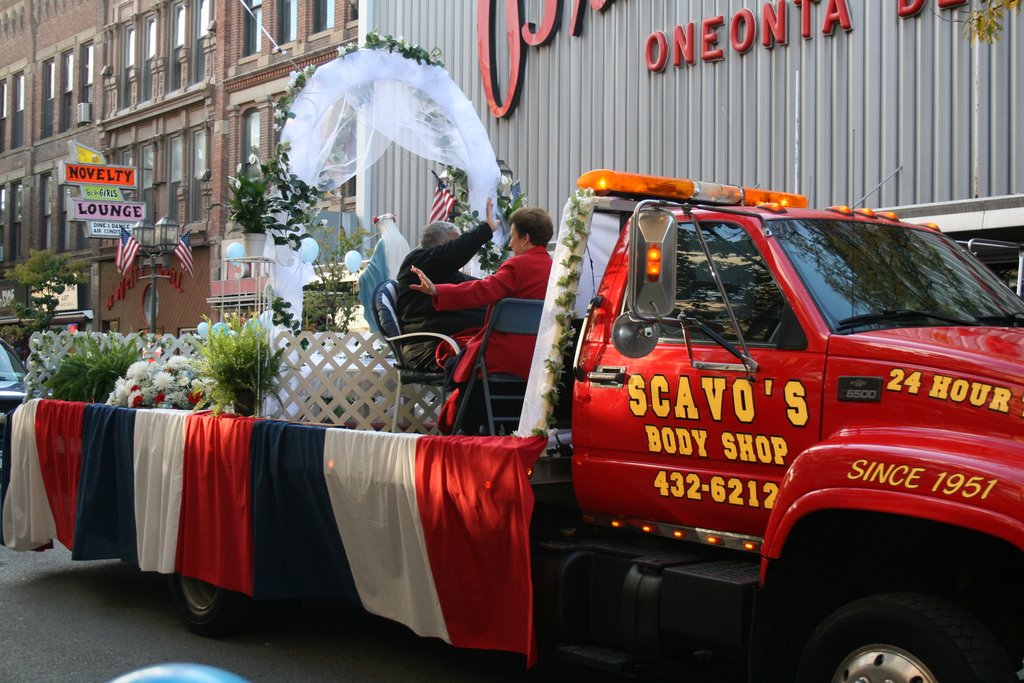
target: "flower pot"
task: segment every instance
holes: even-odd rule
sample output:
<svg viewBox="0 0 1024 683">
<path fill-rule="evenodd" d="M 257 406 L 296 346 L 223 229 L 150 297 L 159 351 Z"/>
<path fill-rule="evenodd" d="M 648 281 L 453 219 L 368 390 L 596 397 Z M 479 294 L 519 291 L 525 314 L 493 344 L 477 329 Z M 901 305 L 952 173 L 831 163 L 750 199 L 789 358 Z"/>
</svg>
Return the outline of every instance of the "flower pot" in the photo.
<svg viewBox="0 0 1024 683">
<path fill-rule="evenodd" d="M 242 236 L 242 244 L 246 258 L 263 258 L 265 246 L 268 236 L 264 233 L 244 233 Z"/>
<path fill-rule="evenodd" d="M 234 398 L 233 409 L 235 414 L 245 416 L 254 416 L 256 413 L 256 397 L 254 392 L 250 390 L 238 390 Z"/>
</svg>

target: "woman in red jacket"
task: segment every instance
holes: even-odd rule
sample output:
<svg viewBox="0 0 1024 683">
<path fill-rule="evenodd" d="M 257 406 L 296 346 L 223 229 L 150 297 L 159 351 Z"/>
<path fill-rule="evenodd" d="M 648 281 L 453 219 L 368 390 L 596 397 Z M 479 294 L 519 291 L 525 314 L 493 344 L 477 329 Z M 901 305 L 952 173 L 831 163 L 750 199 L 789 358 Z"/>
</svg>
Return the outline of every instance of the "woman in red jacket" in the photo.
<svg viewBox="0 0 1024 683">
<path fill-rule="evenodd" d="M 454 284 L 435 284 L 418 268 L 411 268 L 421 282 L 409 288 L 431 295 L 435 308 L 439 311 L 488 306 L 488 319 L 496 302 L 504 298 L 544 299 L 552 261 L 545 247 L 553 235 L 553 223 L 546 211 L 536 207 L 525 207 L 514 212 L 510 217 L 511 231 L 509 245 L 514 255 L 504 262 L 494 274 L 483 279 Z M 487 355 L 488 373 L 510 374 L 526 379 L 532 358 L 535 337 L 511 336 L 494 333 L 489 341 Z M 478 354 L 486 325 L 486 320 L 484 327 L 468 342 L 455 367 L 452 378 L 456 386 L 464 385 L 469 379 Z"/>
</svg>

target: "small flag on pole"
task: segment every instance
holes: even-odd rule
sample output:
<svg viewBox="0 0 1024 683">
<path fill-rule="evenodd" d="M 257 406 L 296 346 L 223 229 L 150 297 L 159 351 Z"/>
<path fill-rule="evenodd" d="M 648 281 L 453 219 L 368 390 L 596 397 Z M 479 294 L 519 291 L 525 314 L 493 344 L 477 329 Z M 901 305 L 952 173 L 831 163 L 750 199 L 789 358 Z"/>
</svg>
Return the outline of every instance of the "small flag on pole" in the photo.
<svg viewBox="0 0 1024 683">
<path fill-rule="evenodd" d="M 433 200 L 428 219 L 428 224 L 439 221 L 448 221 L 456 202 L 456 197 L 446 186 L 442 181 L 438 178 Z"/>
<path fill-rule="evenodd" d="M 175 256 L 179 259 L 183 270 L 187 271 L 189 275 L 194 277 L 192 251 L 190 237 L 190 229 L 180 236 L 179 242 L 174 251 Z"/>
<path fill-rule="evenodd" d="M 139 244 L 128 229 L 121 227 L 120 234 L 115 255 L 115 266 L 120 273 L 125 274 L 134 262 L 140 248 Z"/>
</svg>

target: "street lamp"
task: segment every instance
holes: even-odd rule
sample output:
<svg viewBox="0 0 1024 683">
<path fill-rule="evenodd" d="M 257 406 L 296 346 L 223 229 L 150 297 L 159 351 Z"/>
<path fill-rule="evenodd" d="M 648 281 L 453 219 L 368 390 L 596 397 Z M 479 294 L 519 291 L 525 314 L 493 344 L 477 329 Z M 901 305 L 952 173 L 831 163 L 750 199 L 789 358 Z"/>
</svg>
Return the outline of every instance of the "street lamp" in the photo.
<svg viewBox="0 0 1024 683">
<path fill-rule="evenodd" d="M 176 246 L 179 240 L 179 225 L 176 220 L 168 216 L 159 219 L 154 226 L 152 221 L 147 219 L 136 223 L 133 229 L 133 233 L 140 246 L 140 250 L 150 259 L 150 333 L 156 333 L 157 298 L 156 279 L 169 276 L 157 274 L 158 257 L 161 264 L 165 266 L 169 265 L 170 254 Z"/>
</svg>

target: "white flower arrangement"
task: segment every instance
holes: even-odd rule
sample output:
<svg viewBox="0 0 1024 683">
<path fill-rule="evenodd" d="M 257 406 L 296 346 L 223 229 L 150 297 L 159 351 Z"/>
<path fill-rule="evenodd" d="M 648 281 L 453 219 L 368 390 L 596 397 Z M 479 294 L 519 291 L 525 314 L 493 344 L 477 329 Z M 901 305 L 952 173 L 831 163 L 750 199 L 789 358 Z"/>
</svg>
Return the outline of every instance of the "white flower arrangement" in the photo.
<svg viewBox="0 0 1024 683">
<path fill-rule="evenodd" d="M 201 402 L 206 390 L 205 382 L 196 375 L 194 360 L 183 356 L 173 356 L 162 363 L 153 358 L 136 362 L 129 367 L 125 377 L 117 380 L 113 391 L 106 404 L 134 408 L 154 408 L 193 409 Z"/>
</svg>

